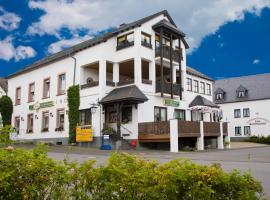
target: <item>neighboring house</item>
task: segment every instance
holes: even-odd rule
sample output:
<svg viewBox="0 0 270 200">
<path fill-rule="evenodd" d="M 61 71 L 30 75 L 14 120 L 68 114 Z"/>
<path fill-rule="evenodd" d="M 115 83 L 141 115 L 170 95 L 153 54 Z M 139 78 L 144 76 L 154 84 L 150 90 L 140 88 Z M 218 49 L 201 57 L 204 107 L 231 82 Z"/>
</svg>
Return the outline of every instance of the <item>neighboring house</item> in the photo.
<svg viewBox="0 0 270 200">
<path fill-rule="evenodd" d="M 8 85 L 8 81 L 6 79 L 0 78 L 0 97 L 4 95 L 7 95 Z"/>
<path fill-rule="evenodd" d="M 167 11 L 163 11 L 128 24 L 123 24 L 113 31 L 74 46 L 68 49 L 45 58 L 14 74 L 8 76 L 9 84 L 9 95 L 14 103 L 13 124 L 19 131 L 18 138 L 25 139 L 46 139 L 65 143 L 68 137 L 68 122 L 67 89 L 74 84 L 80 84 L 80 125 L 92 125 L 95 144 L 99 145 L 102 129 L 106 126 L 114 127 L 124 140 L 144 140 L 140 135 L 144 123 L 164 122 L 168 125 L 170 119 L 177 118 L 183 120 L 197 120 L 214 121 L 211 108 L 215 114 L 219 107 L 212 103 L 212 88 L 213 80 L 205 75 L 191 68 L 186 66 L 186 50 L 188 46 L 183 32 L 178 29 Z M 169 141 L 169 136 L 167 131 L 166 137 L 156 141 Z M 207 113 L 201 113 L 201 108 L 205 109 Z M 196 139 L 198 135 L 193 135 L 192 138 Z M 164 127 L 154 129 L 159 131 Z M 151 142 L 155 139 L 150 137 Z"/>
<path fill-rule="evenodd" d="M 223 121 L 229 122 L 229 132 L 232 138 L 237 139 L 242 139 L 253 135 L 260 136 L 258 135 L 266 136 L 270 135 L 270 74 L 259 74 L 257 75 L 245 76 L 241 77 L 231 78 L 219 80 L 215 81 L 214 86 L 214 99 L 215 103 L 219 105 L 223 112 Z"/>
</svg>

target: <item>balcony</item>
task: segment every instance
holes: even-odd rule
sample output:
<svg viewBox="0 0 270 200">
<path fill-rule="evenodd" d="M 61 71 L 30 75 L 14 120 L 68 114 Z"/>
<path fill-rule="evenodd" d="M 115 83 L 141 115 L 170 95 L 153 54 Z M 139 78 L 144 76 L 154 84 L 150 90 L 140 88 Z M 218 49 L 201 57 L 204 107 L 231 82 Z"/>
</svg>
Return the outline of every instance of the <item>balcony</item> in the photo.
<svg viewBox="0 0 270 200">
<path fill-rule="evenodd" d="M 84 89 L 98 86 L 99 85 L 99 81 L 95 81 L 91 82 L 84 84 L 80 86 L 82 90 L 83 89 Z"/>
<path fill-rule="evenodd" d="M 130 41 L 126 41 L 125 43 L 118 44 L 116 49 L 119 50 L 129 47 L 134 46 L 134 41 L 128 42 Z"/>
<path fill-rule="evenodd" d="M 172 51 L 172 55 L 173 61 L 178 62 L 180 61 L 180 57 L 179 50 L 173 49 Z M 170 59 L 170 47 L 165 45 L 163 47 L 163 57 L 167 59 Z M 161 49 L 160 47 L 156 47 L 155 52 L 155 57 L 160 57 L 161 55 Z"/>
<path fill-rule="evenodd" d="M 163 92 L 166 94 L 171 94 L 171 83 L 169 83 L 165 81 L 163 81 Z M 181 89 L 181 85 L 179 84 L 173 84 L 172 90 L 174 96 L 175 95 L 180 96 Z M 157 80 L 159 81 L 156 81 L 156 93 L 162 92 L 161 91 L 161 80 Z"/>
</svg>

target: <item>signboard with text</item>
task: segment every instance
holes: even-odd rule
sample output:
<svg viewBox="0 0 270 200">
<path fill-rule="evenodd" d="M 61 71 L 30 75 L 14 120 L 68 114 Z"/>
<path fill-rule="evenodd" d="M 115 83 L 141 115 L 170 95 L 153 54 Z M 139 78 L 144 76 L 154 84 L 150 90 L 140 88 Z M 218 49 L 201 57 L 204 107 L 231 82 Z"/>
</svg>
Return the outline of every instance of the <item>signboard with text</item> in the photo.
<svg viewBox="0 0 270 200">
<path fill-rule="evenodd" d="M 92 127 L 90 126 L 77 126 L 76 129 L 76 142 L 92 142 L 93 140 L 93 134 Z"/>
<path fill-rule="evenodd" d="M 43 108 L 53 107 L 54 105 L 54 101 L 47 101 L 49 102 L 45 102 L 41 103 L 37 102 L 35 104 L 31 105 L 29 105 L 29 110 L 37 110 Z"/>
<path fill-rule="evenodd" d="M 167 106 L 178 107 L 179 107 L 180 103 L 179 101 L 176 101 L 172 99 L 164 99 L 163 101 L 163 105 Z"/>
</svg>

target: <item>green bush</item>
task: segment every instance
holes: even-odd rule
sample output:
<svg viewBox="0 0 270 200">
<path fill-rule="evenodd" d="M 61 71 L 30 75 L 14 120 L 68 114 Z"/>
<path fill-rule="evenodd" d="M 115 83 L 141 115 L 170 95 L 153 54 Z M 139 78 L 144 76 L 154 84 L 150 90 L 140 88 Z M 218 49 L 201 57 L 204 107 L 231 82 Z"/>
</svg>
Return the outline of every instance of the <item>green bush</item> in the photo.
<svg viewBox="0 0 270 200">
<path fill-rule="evenodd" d="M 264 136 L 252 136 L 250 137 L 245 141 L 258 143 L 265 144 L 269 144 L 270 146 L 270 135 L 266 137 Z"/>
<path fill-rule="evenodd" d="M 69 126 L 69 142 L 71 143 L 75 143 L 76 141 L 76 127 L 79 122 L 79 115 L 80 97 L 80 93 L 79 86 L 80 85 L 70 86 L 67 92 L 68 98 L 68 106 L 69 112 L 68 110 Z"/>
<path fill-rule="evenodd" d="M 43 146 L 39 148 L 29 151 L 18 149 L 12 150 L 0 149 L 0 199 L 77 199 L 108 200 L 112 199 L 121 200 L 150 200 L 154 199 L 185 200 L 209 200 L 219 200 L 223 199 L 234 200 L 248 200 L 259 199 L 262 192 L 262 186 L 249 174 L 241 174 L 237 171 L 225 173 L 217 163 L 211 166 L 204 166 L 195 164 L 187 160 L 175 160 L 165 164 L 159 164 L 155 161 L 146 161 L 132 155 L 124 154 L 113 154 L 106 165 L 102 166 L 96 166 L 93 161 L 88 161 L 81 164 L 55 161 L 47 157 L 46 151 Z"/>
<path fill-rule="evenodd" d="M 7 146 L 13 143 L 12 139 L 11 141 L 9 136 L 9 135 L 11 135 L 9 134 L 15 131 L 10 125 L 6 125 L 5 127 L 0 128 L 0 147 L 3 146 Z"/>
<path fill-rule="evenodd" d="M 0 112 L 2 116 L 3 125 L 6 126 L 4 125 L 9 125 L 11 124 L 11 120 L 13 111 L 13 105 L 12 101 L 9 97 L 5 95 L 0 98 Z"/>
</svg>

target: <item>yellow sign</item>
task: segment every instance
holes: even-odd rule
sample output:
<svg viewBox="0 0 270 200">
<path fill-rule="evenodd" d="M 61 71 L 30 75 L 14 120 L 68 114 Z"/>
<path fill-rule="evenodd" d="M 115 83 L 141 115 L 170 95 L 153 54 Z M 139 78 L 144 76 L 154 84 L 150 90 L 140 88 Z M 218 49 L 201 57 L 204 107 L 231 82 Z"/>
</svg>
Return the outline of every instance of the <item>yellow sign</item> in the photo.
<svg viewBox="0 0 270 200">
<path fill-rule="evenodd" d="M 76 142 L 89 142 L 93 141 L 93 134 L 92 127 L 90 126 L 77 126 L 76 129 Z"/>
</svg>

